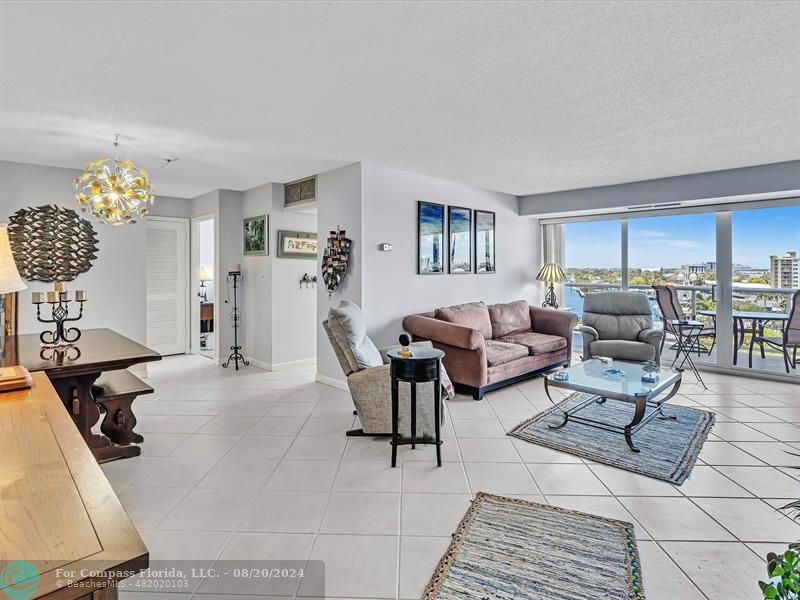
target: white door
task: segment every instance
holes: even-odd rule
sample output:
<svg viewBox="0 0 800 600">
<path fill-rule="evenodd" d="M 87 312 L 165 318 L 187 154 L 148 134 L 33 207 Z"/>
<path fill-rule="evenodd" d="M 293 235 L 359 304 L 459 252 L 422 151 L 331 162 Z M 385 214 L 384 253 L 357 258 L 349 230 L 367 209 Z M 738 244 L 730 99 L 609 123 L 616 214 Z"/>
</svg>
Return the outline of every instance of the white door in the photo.
<svg viewBox="0 0 800 600">
<path fill-rule="evenodd" d="M 164 355 L 185 353 L 188 349 L 188 224 L 187 220 L 153 217 L 149 217 L 146 222 L 146 294 L 147 346 Z"/>
</svg>

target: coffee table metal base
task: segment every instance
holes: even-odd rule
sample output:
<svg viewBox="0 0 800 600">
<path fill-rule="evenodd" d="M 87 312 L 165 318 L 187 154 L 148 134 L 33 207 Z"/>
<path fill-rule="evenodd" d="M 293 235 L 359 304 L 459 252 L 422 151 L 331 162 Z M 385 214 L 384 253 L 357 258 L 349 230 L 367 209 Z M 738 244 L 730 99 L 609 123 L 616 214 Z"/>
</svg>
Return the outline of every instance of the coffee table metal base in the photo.
<svg viewBox="0 0 800 600">
<path fill-rule="evenodd" d="M 666 419 L 674 419 L 678 417 L 662 414 L 663 405 L 677 394 L 682 379 L 678 379 L 665 397 L 658 401 L 649 401 L 644 397 L 636 397 L 635 402 L 635 408 L 633 417 L 630 423 L 623 427 L 609 423 L 581 416 L 577 414 L 584 409 L 594 403 L 603 404 L 609 399 L 599 395 L 593 395 L 563 412 L 564 417 L 563 422 L 557 425 L 549 425 L 550 429 L 561 429 L 570 422 L 577 423 L 603 430 L 624 435 L 626 442 L 633 452 L 640 452 L 639 448 L 634 444 L 632 436 L 656 417 Z M 550 395 L 548 380 L 545 377 L 545 393 L 553 405 L 558 405 Z M 647 406 L 653 407 L 653 411 L 647 414 Z"/>
</svg>

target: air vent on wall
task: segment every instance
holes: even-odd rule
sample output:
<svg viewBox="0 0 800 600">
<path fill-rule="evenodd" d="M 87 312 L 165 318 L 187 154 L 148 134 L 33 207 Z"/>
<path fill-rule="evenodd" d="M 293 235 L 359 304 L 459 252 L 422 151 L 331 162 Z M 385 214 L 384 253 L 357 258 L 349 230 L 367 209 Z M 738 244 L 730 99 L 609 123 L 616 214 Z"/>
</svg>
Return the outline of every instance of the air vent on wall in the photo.
<svg viewBox="0 0 800 600">
<path fill-rule="evenodd" d="M 683 205 L 683 202 L 669 202 L 667 203 L 653 204 L 633 206 L 625 207 L 625 210 L 632 211 L 653 210 L 678 207 Z"/>
<path fill-rule="evenodd" d="M 312 176 L 307 178 L 302 179 L 285 184 L 285 206 L 290 206 L 310 202 L 316 200 L 316 176 Z"/>
</svg>

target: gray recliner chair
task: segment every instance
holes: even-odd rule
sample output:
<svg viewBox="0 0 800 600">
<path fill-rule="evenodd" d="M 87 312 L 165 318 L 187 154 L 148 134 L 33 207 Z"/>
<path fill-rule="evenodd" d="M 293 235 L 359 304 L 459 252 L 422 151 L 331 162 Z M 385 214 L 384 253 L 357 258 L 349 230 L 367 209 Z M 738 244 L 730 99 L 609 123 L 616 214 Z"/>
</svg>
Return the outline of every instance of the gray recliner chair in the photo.
<svg viewBox="0 0 800 600">
<path fill-rule="evenodd" d="M 584 299 L 582 326 L 580 327 L 583 337 L 583 361 L 599 356 L 635 362 L 653 361 L 660 362 L 660 352 L 664 331 L 654 328 L 650 303 L 646 295 L 636 292 L 606 292 L 587 294 Z"/>
</svg>

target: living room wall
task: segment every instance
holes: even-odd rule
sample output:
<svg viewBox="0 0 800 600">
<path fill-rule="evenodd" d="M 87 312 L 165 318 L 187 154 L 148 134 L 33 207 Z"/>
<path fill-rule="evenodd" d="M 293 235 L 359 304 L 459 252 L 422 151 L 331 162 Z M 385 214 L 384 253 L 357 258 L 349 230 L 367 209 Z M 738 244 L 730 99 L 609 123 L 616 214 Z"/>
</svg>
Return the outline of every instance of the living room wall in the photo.
<svg viewBox="0 0 800 600">
<path fill-rule="evenodd" d="M 320 248 L 317 270 L 319 281 L 317 288 L 317 317 L 315 325 L 317 332 L 317 379 L 323 382 L 344 387 L 344 376 L 325 332 L 321 324 L 327 317 L 329 307 L 343 300 L 349 300 L 361 306 L 363 305 L 362 289 L 364 244 L 362 238 L 362 226 L 361 163 L 357 163 L 319 174 L 317 181 L 317 192 L 318 202 L 317 225 Z M 340 226 L 354 242 L 347 274 L 343 282 L 330 298 L 321 277 L 320 267 L 324 246 L 330 231 L 334 230 Z"/>
<path fill-rule="evenodd" d="M 402 319 L 409 314 L 432 310 L 438 307 L 479 300 L 489 303 L 524 299 L 531 303 L 540 302 L 541 286 L 535 279 L 539 266 L 540 246 L 538 220 L 518 215 L 518 200 L 515 196 L 362 162 L 363 232 L 363 301 L 367 317 L 369 334 L 378 346 L 397 344 L 397 339 L 402 330 Z M 496 212 L 496 274 L 453 274 L 417 275 L 416 270 L 417 204 L 418 200 Z M 379 251 L 378 244 L 384 242 L 393 244 L 392 252 Z"/>
<path fill-rule="evenodd" d="M 518 216 L 518 197 L 368 163 L 358 163 L 318 175 L 318 226 L 321 244 L 335 226 L 343 227 L 354 243 L 350 264 L 344 284 L 329 298 L 321 284 L 318 293 L 318 323 L 326 318 L 329 307 L 343 300 L 350 300 L 361 306 L 367 321 L 368 333 L 378 346 L 396 345 L 406 315 L 448 305 L 479 300 L 494 302 L 524 299 L 532 303 L 541 302 L 541 284 L 535 281 L 540 259 L 539 225 L 536 219 Z M 496 250 L 497 272 L 493 274 L 416 275 L 416 224 L 418 200 L 496 212 Z M 318 330 L 317 368 L 319 381 L 345 387 L 344 376 L 321 325 Z M 390 253 L 379 250 L 380 243 L 390 243 L 394 247 Z"/>
<path fill-rule="evenodd" d="M 317 231 L 317 219 L 315 214 L 284 210 L 284 185 L 276 183 L 268 183 L 243 192 L 242 218 L 269 214 L 269 256 L 243 256 L 241 262 L 246 281 L 243 287 L 243 327 L 242 332 L 243 352 L 261 368 L 278 369 L 314 360 L 316 352 L 316 309 L 317 291 L 309 287 L 300 287 L 299 280 L 306 271 L 311 277 L 317 272 L 315 261 L 277 257 L 278 230 Z M 241 247 L 241 233 L 236 241 Z"/>
<path fill-rule="evenodd" d="M 76 280 L 67 284 L 70 289 L 85 289 L 89 296 L 79 328 L 110 328 L 143 344 L 146 338 L 145 267 L 145 229 L 142 223 L 134 225 L 117 227 L 99 224 L 89 215 L 99 238 L 97 258 L 89 271 L 78 276 Z M 48 166 L 0 161 L 0 221 L 6 222 L 17 209 L 52 204 L 77 209 L 74 199 L 74 179 L 81 171 Z M 36 319 L 34 307 L 30 304 L 32 292 L 52 290 L 52 283 L 34 282 L 28 281 L 28 289 L 19 293 L 19 333 L 39 333 L 44 328 Z M 174 207 L 185 201 L 181 199 L 168 199 L 164 204 Z M 161 214 L 158 196 L 152 214 Z"/>
</svg>

